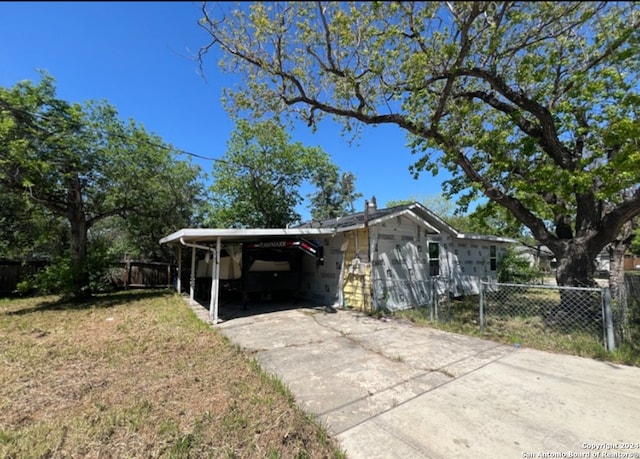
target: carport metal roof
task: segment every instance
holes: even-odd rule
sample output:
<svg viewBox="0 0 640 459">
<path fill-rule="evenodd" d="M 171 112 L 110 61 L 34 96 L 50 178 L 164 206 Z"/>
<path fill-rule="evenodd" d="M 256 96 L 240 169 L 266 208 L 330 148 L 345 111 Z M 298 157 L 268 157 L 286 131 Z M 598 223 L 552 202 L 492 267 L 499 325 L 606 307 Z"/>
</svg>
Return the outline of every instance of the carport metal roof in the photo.
<svg viewBox="0 0 640 459">
<path fill-rule="evenodd" d="M 235 229 L 207 228 L 189 228 L 177 231 L 161 239 L 159 243 L 177 243 L 185 245 L 191 243 L 219 241 L 224 242 L 243 242 L 253 240 L 294 237 L 305 237 L 336 234 L 336 228 L 265 228 Z"/>
</svg>

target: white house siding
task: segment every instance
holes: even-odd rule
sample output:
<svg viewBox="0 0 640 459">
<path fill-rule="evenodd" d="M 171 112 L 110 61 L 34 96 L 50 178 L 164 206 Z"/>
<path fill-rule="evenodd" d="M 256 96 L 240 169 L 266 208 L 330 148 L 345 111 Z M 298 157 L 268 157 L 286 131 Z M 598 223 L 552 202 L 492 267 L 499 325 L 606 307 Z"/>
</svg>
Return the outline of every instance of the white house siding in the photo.
<svg viewBox="0 0 640 459">
<path fill-rule="evenodd" d="M 610 272 L 610 256 L 608 250 L 603 250 L 594 260 L 596 272 Z"/>
<path fill-rule="evenodd" d="M 371 285 L 374 307 L 397 310 L 430 304 L 433 295 L 465 295 L 478 294 L 481 279 L 495 278 L 497 272 L 491 270 L 490 246 L 496 246 L 496 266 L 505 252 L 506 244 L 485 240 L 457 239 L 455 235 L 447 232 L 437 233 L 403 214 L 369 226 L 369 236 L 364 229 L 357 230 L 360 235 L 358 246 L 359 260 L 365 264 L 370 260 L 371 270 Z M 319 265 L 312 257 L 304 257 L 302 282 L 300 294 L 317 304 L 322 304 L 343 306 L 341 292 L 348 280 L 348 270 L 355 255 L 355 230 L 349 230 L 319 240 L 324 249 L 324 263 Z M 429 242 L 439 244 L 438 276 L 430 276 Z M 367 252 L 367 239 L 370 244 Z"/>
</svg>

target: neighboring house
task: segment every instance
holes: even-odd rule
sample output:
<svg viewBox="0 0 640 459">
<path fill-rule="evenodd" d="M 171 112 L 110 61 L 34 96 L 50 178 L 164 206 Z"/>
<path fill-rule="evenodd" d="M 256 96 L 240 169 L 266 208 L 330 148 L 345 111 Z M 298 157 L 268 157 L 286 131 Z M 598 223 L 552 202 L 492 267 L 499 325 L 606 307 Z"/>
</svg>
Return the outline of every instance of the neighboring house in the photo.
<svg viewBox="0 0 640 459">
<path fill-rule="evenodd" d="M 533 246 L 523 243 L 514 247 L 514 252 L 520 257 L 526 260 L 531 267 L 539 267 L 543 272 L 547 273 L 556 267 L 556 261 L 555 256 L 547 246 Z"/>
<path fill-rule="evenodd" d="M 518 255 L 527 260 L 532 267 L 537 266 L 541 268 L 545 272 L 549 272 L 556 269 L 557 263 L 555 256 L 547 246 L 530 246 L 525 244 L 521 244 L 513 248 Z M 607 274 L 610 270 L 610 256 L 608 246 L 598 254 L 594 260 L 595 272 L 599 274 Z"/>
<path fill-rule="evenodd" d="M 611 269 L 611 256 L 607 247 L 597 255 L 594 261 L 595 265 L 595 270 L 597 274 L 604 275 L 608 275 Z"/>
<path fill-rule="evenodd" d="M 181 248 L 191 248 L 191 262 L 190 297 L 194 298 L 197 272 L 212 290 L 210 307 L 212 319 L 217 322 L 218 293 L 220 286 L 235 284 L 243 292 L 245 299 L 251 294 L 276 289 L 288 290 L 317 304 L 372 310 L 380 308 L 394 310 L 429 304 L 435 295 L 459 296 L 479 293 L 480 280 L 496 278 L 499 261 L 509 245 L 518 242 L 511 238 L 463 233 L 458 231 L 421 204 L 415 203 L 378 210 L 374 197 L 364 211 L 336 219 L 309 222 L 293 228 L 267 229 L 183 229 L 164 238 L 159 242 L 177 244 Z M 196 265 L 196 250 L 209 254 Z"/>
</svg>

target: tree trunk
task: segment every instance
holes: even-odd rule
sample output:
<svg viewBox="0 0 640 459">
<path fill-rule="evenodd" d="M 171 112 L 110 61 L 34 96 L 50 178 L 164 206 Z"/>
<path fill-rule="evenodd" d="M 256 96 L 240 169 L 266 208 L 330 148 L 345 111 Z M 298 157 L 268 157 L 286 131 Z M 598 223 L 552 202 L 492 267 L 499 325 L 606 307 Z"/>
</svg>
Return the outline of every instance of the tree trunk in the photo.
<svg viewBox="0 0 640 459">
<path fill-rule="evenodd" d="M 88 226 L 84 216 L 82 215 L 73 218 L 69 218 L 71 239 L 70 241 L 71 255 L 72 281 L 73 279 L 72 290 L 75 297 L 86 297 L 91 295 L 88 269 L 87 264 Z"/>
<path fill-rule="evenodd" d="M 616 343 L 622 343 L 627 335 L 628 315 L 628 304 L 627 291 L 625 283 L 624 268 L 624 256 L 627 246 L 619 241 L 615 241 L 611 246 L 610 269 L 609 285 L 613 302 L 612 306 L 614 317 L 614 330 Z"/>
<path fill-rule="evenodd" d="M 71 254 L 70 254 L 72 273 L 72 284 L 71 289 L 75 297 L 87 297 L 91 295 L 87 259 L 88 233 L 89 225 L 85 211 L 82 181 L 72 165 L 66 165 L 70 168 L 67 172 L 67 216 L 70 226 L 70 242 Z"/>
<path fill-rule="evenodd" d="M 555 253 L 558 260 L 556 278 L 558 285 L 562 286 L 585 287 L 591 287 L 595 286 L 594 275 L 595 268 L 592 255 L 587 250 L 586 245 L 567 240 L 566 250 L 560 253 Z"/>
<path fill-rule="evenodd" d="M 598 300 L 599 296 L 590 291 L 562 289 L 560 293 L 560 303 L 550 311 L 545 320 L 548 326 L 565 330 L 596 331 L 601 329 L 601 304 Z M 559 286 L 574 287 L 595 287 L 594 275 L 595 267 L 592 256 L 584 245 L 573 241 L 567 241 L 564 251 L 556 255 L 559 261 L 557 268 L 556 278 Z"/>
</svg>

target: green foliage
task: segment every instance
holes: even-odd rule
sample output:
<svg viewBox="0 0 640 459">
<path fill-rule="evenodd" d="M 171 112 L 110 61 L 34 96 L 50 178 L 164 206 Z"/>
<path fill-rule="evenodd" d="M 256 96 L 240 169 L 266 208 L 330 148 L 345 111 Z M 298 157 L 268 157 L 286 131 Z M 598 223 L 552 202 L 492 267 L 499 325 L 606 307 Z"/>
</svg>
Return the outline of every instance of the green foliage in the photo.
<svg viewBox="0 0 640 459">
<path fill-rule="evenodd" d="M 21 259 L 45 258 L 61 252 L 68 246 L 68 227 L 61 218 L 46 209 L 39 206 L 24 196 L 4 192 L 0 186 L 0 232 L 0 258 Z"/>
<path fill-rule="evenodd" d="M 524 242 L 534 244 L 535 241 L 522 223 L 511 213 L 506 209 L 492 201 L 487 202 L 479 205 L 468 215 L 468 227 L 469 231 L 482 234 L 490 234 L 518 239 Z"/>
<path fill-rule="evenodd" d="M 312 197 L 312 202 L 318 205 L 317 212 L 328 213 L 339 211 L 344 207 L 345 198 L 341 195 L 336 196 L 338 169 L 330 160 L 328 154 L 318 147 L 307 147 L 298 142 L 292 142 L 284 127 L 272 120 L 259 121 L 252 124 L 245 120 L 238 120 L 236 128 L 230 138 L 225 155 L 214 163 L 212 177 L 214 182 L 211 187 L 212 203 L 208 225 L 216 227 L 243 227 L 270 228 L 285 227 L 300 220 L 300 216 L 295 209 L 303 200 L 299 190 L 304 183 L 320 184 L 321 179 L 328 177 L 328 182 L 323 184 L 320 192 Z M 347 175 L 348 184 L 353 187 L 353 178 Z M 354 195 L 352 190 L 347 196 Z"/>
<path fill-rule="evenodd" d="M 640 256 L 640 228 L 639 228 L 633 231 L 633 233 L 632 238 L 629 249 L 631 253 L 637 256 Z"/>
<path fill-rule="evenodd" d="M 200 52 L 200 59 L 219 45 L 223 53 L 222 69 L 241 75 L 245 83 L 224 93 L 229 111 L 257 117 L 285 113 L 299 117 L 313 127 L 326 115 L 344 123 L 346 133 L 357 134 L 363 125 L 394 124 L 405 131 L 416 160 L 410 171 L 416 176 L 445 169 L 452 177 L 443 185 L 447 196 L 459 196 L 462 208 L 483 195 L 506 209 L 561 261 L 558 280 L 589 284 L 588 271 L 580 268 L 617 237 L 624 223 L 640 213 L 639 93 L 640 65 L 640 5 L 636 2 L 394 2 L 330 3 L 320 7 L 310 2 L 263 2 L 225 12 L 223 7 L 205 15 L 201 23 L 213 40 Z"/>
<path fill-rule="evenodd" d="M 361 193 L 355 192 L 355 176 L 351 173 L 346 173 L 340 174 L 339 168 L 330 163 L 327 167 L 318 168 L 312 175 L 311 182 L 317 189 L 316 193 L 308 196 L 310 204 L 308 206 L 311 211 L 312 219 L 320 221 L 340 217 L 354 211 L 354 207 L 353 202 L 363 196 Z"/>
<path fill-rule="evenodd" d="M 124 122 L 118 118 L 116 109 L 107 103 L 90 101 L 83 104 L 72 104 L 56 98 L 54 79 L 45 73 L 38 84 L 23 80 L 10 88 L 0 88 L 0 195 L 9 196 L 17 202 L 28 202 L 33 211 L 23 212 L 25 222 L 36 223 L 41 229 L 50 222 L 52 231 L 63 224 L 69 235 L 62 247 L 49 248 L 56 259 L 66 248 L 73 276 L 69 288 L 81 296 L 89 292 L 91 267 L 87 258 L 90 229 L 95 228 L 99 231 L 124 230 L 130 241 L 149 251 L 152 257 L 162 256 L 156 247 L 161 236 L 189 221 L 202 190 L 199 168 L 187 162 L 177 160 L 171 147 L 133 121 Z M 66 272 L 57 261 L 58 275 L 67 280 Z M 106 228 L 105 221 L 117 223 L 118 227 Z M 27 225 L 23 224 L 15 229 L 20 230 Z M 45 229 L 40 235 L 49 234 Z M 28 238 L 19 244 L 30 242 Z"/>
<path fill-rule="evenodd" d="M 64 252 L 52 259 L 45 269 L 20 282 L 17 287 L 18 293 L 25 294 L 37 293 L 43 295 L 57 294 L 64 295 L 74 295 L 76 291 L 74 283 L 73 268 L 69 254 Z M 113 283 L 114 263 L 118 258 L 112 250 L 108 240 L 99 238 L 90 241 L 86 263 L 89 276 L 89 282 L 87 289 L 94 293 L 107 292 L 113 289 Z"/>
<path fill-rule="evenodd" d="M 537 267 L 530 265 L 528 260 L 519 255 L 512 249 L 508 249 L 503 256 L 498 265 L 498 282 L 507 283 L 525 284 L 530 283 L 539 283 L 543 276 L 543 271 Z"/>
<path fill-rule="evenodd" d="M 43 295 L 56 294 L 68 294 L 73 293 L 73 273 L 69 256 L 65 257 L 58 257 L 52 260 L 50 264 L 42 271 L 25 280 L 21 281 L 17 286 L 17 292 L 21 294 L 36 292 Z"/>
</svg>

